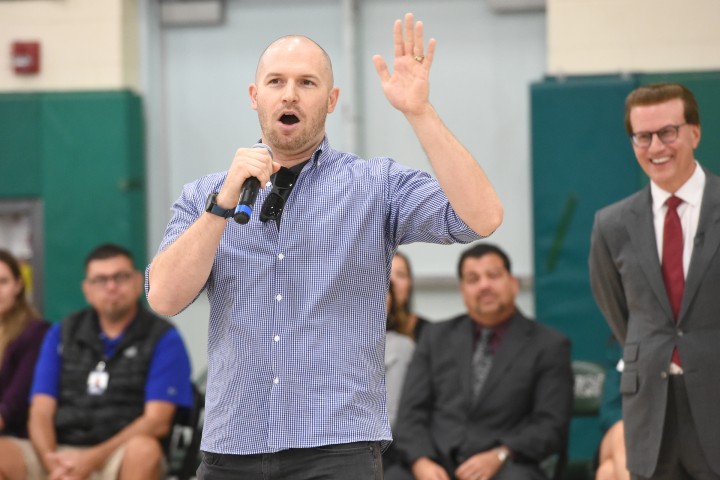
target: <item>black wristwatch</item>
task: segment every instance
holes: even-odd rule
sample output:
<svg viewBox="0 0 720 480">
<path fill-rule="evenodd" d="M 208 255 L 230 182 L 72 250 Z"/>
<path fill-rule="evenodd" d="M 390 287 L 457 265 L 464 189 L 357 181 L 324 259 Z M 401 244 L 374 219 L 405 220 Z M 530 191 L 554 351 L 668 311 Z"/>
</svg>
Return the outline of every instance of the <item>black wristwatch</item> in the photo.
<svg viewBox="0 0 720 480">
<path fill-rule="evenodd" d="M 216 204 L 216 199 L 219 192 L 214 192 L 209 195 L 206 202 L 205 211 L 210 213 L 221 217 L 226 219 L 232 217 L 234 214 L 234 209 L 224 209 Z"/>
</svg>

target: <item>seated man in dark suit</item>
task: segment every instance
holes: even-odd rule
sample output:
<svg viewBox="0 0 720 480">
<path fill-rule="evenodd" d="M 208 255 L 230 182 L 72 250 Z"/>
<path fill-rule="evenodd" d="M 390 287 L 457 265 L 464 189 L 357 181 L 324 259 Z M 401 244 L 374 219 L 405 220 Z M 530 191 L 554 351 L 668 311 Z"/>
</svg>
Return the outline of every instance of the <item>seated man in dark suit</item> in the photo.
<svg viewBox="0 0 720 480">
<path fill-rule="evenodd" d="M 408 461 L 408 470 L 400 474 L 394 472 L 385 478 L 448 479 L 546 479 L 540 465 L 541 460 L 565 450 L 573 399 L 573 379 L 570 355 L 570 342 L 565 336 L 522 315 L 514 305 L 520 283 L 512 276 L 509 258 L 500 248 L 489 244 L 478 244 L 463 252 L 458 267 L 461 291 L 468 313 L 443 322 L 428 325 L 421 336 L 407 374 L 401 400 L 395 440 Z"/>
</svg>

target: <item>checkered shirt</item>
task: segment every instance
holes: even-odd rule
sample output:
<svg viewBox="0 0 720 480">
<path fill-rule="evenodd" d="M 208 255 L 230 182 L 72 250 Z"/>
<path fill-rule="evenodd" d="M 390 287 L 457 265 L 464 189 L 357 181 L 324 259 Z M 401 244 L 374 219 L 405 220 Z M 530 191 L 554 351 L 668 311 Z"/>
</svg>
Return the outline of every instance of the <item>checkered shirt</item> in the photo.
<svg viewBox="0 0 720 480">
<path fill-rule="evenodd" d="M 398 245 L 414 242 L 467 243 L 480 238 L 456 215 L 436 180 L 426 173 L 402 166 L 388 158 L 363 159 L 331 148 L 326 138 L 301 172 L 282 215 L 280 229 L 274 221 L 259 222 L 259 211 L 270 190 L 260 190 L 250 222 L 243 226 L 230 219 L 221 240 L 206 287 L 210 307 L 206 417 L 201 448 L 206 451 L 229 454 L 253 454 L 360 441 L 389 441 L 391 437 L 385 401 L 384 350 L 386 295 L 392 258 Z M 174 242 L 203 212 L 207 195 L 220 190 L 226 172 L 211 174 L 184 186 L 159 250 Z"/>
</svg>

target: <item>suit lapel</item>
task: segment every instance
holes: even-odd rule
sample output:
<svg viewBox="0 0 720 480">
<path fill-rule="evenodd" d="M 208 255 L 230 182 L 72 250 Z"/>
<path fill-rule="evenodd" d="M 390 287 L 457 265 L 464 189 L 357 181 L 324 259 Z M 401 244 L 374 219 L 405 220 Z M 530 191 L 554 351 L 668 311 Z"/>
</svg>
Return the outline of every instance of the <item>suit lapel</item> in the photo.
<svg viewBox="0 0 720 480">
<path fill-rule="evenodd" d="M 624 222 L 633 247 L 634 252 L 643 271 L 650 287 L 657 298 L 662 308 L 670 319 L 674 318 L 663 279 L 660 262 L 657 252 L 657 245 L 653 223 L 652 200 L 649 185 L 641 193 L 627 211 L 626 218 Z"/>
<path fill-rule="evenodd" d="M 530 321 L 524 317 L 517 311 L 513 316 L 500 346 L 493 358 L 493 362 L 488 376 L 483 386 L 478 402 L 475 407 L 481 404 L 483 399 L 495 388 L 499 385 L 516 359 L 520 357 L 520 353 L 524 350 L 527 342 L 530 341 L 531 326 Z"/>
<path fill-rule="evenodd" d="M 678 321 L 681 322 L 701 283 L 702 279 L 710 264 L 710 260 L 716 252 L 720 245 L 720 178 L 705 170 L 706 176 L 706 182 L 696 236 L 694 240 L 693 252 L 687 276 L 684 294 Z"/>
</svg>

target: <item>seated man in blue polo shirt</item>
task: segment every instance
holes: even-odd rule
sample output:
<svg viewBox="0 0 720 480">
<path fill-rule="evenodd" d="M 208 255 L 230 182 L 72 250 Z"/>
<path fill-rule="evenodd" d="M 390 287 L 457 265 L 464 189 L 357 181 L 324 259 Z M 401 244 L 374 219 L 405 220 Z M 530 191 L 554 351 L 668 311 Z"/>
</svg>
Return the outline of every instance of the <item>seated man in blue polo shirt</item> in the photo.
<svg viewBox="0 0 720 480">
<path fill-rule="evenodd" d="M 29 430 L 30 440 L 0 439 L 0 478 L 21 479 L 160 479 L 164 472 L 164 458 L 160 440 L 170 432 L 176 409 L 192 407 L 192 392 L 189 357 L 179 333 L 169 322 L 153 314 L 138 302 L 143 286 L 143 277 L 134 266 L 130 252 L 119 246 L 108 244 L 98 247 L 90 253 L 85 263 L 86 277 L 81 286 L 90 308 L 73 314 L 51 328 L 46 337 L 37 363 L 31 395 Z"/>
</svg>

